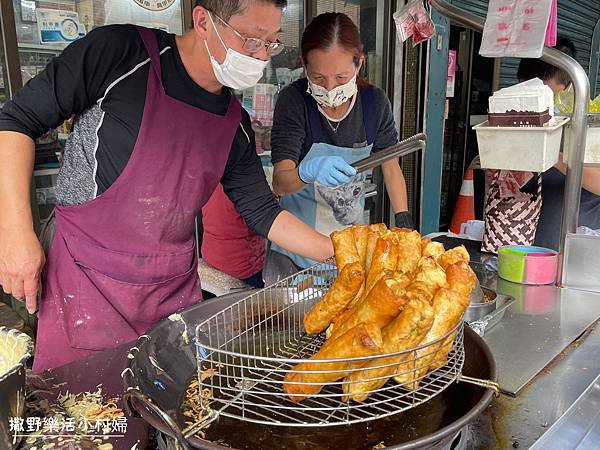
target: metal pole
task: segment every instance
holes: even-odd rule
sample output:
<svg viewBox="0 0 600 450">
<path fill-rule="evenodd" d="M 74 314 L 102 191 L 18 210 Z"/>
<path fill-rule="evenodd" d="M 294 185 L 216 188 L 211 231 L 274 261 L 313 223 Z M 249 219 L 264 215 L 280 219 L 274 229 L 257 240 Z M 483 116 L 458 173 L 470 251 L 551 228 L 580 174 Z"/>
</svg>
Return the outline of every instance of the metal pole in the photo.
<svg viewBox="0 0 600 450">
<path fill-rule="evenodd" d="M 4 2 L 0 1 L 0 15 L 4 55 L 6 70 L 6 80 L 8 87 L 9 98 L 12 98 L 17 91 L 22 87 L 22 79 L 20 71 L 20 65 L 15 24 L 13 7 L 12 2 Z"/>
<path fill-rule="evenodd" d="M 567 234 L 576 232 L 578 219 L 582 182 L 584 156 L 587 126 L 587 112 L 590 88 L 589 81 L 584 70 L 578 62 L 569 56 L 553 48 L 545 47 L 540 59 L 563 70 L 569 74 L 574 88 L 574 106 L 571 120 L 572 134 L 574 138 L 570 142 L 570 148 L 567 168 L 559 250 L 562 262 L 560 266 L 557 279 L 563 282 L 564 274 L 564 253 Z M 483 31 L 484 19 L 474 14 L 465 11 L 442 0 L 430 0 L 431 6 L 437 11 L 458 24 L 468 27 L 479 32 Z"/>
<path fill-rule="evenodd" d="M 22 80 L 16 30 L 13 7 L 13 3 L 9 1 L 0 1 L 0 26 L 2 34 L 2 42 L 4 53 L 4 61 L 6 69 L 6 82 L 8 89 L 9 98 L 12 98 L 15 94 L 22 86 Z M 41 230 L 39 213 L 36 196 L 34 176 L 31 178 L 30 196 L 33 226 L 38 237 Z"/>
<path fill-rule="evenodd" d="M 192 13 L 194 6 L 193 0 L 181 0 L 182 14 L 182 34 L 193 27 L 193 22 Z"/>
</svg>

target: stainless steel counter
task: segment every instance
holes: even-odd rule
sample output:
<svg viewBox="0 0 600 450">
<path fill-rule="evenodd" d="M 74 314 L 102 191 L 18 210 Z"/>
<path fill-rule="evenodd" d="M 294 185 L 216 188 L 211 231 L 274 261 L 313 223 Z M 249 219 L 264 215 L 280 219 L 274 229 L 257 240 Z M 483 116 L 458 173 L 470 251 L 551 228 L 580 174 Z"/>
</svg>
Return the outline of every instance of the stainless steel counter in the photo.
<svg viewBox="0 0 600 450">
<path fill-rule="evenodd" d="M 486 256 L 478 252 L 477 244 L 443 238 L 446 248 L 465 243 L 473 259 L 473 264 L 482 285 L 514 297 L 516 301 L 507 311 L 501 322 L 485 334 L 484 339 L 489 345 L 496 360 L 501 388 L 514 394 L 503 394 L 494 400 L 488 409 L 471 427 L 472 448 L 485 449 L 529 448 L 556 423 L 583 393 L 596 382 L 600 369 L 600 294 L 570 289 L 558 289 L 553 286 L 525 286 L 499 280 L 494 272 L 486 269 Z M 586 447 L 578 447 L 584 438 L 586 431 L 579 421 L 579 428 L 569 427 L 574 436 L 562 440 L 560 446 L 561 450 L 580 448 L 600 448 L 600 443 L 586 441 Z M 561 421 L 577 419 L 576 406 Z M 595 393 L 592 386 L 589 392 Z"/>
<path fill-rule="evenodd" d="M 525 286 L 498 280 L 496 288 L 498 292 L 513 296 L 516 301 L 507 311 L 503 319 L 484 338 L 491 348 L 499 368 L 499 382 L 503 391 L 515 395 L 566 348 L 600 318 L 600 294 L 569 289 L 559 289 L 553 286 Z"/>
<path fill-rule="evenodd" d="M 555 423 L 593 382 L 600 372 L 600 327 L 596 323 L 591 329 L 563 352 L 515 397 L 504 394 L 494 400 L 482 416 L 471 427 L 474 449 L 488 449 L 529 448 Z M 560 448 L 566 450 L 576 447 L 580 442 L 574 441 Z M 502 372 L 502 365 L 498 368 Z"/>
</svg>

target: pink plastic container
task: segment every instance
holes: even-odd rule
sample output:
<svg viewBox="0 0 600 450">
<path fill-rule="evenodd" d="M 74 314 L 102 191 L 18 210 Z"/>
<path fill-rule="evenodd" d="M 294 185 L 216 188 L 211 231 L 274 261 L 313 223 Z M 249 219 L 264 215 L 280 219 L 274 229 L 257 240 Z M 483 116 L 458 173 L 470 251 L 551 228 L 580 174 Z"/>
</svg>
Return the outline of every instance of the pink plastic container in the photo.
<svg viewBox="0 0 600 450">
<path fill-rule="evenodd" d="M 525 275 L 525 284 L 550 284 L 555 282 L 556 278 L 557 262 L 558 258 L 556 252 L 551 255 L 532 253 L 527 255 Z"/>
</svg>

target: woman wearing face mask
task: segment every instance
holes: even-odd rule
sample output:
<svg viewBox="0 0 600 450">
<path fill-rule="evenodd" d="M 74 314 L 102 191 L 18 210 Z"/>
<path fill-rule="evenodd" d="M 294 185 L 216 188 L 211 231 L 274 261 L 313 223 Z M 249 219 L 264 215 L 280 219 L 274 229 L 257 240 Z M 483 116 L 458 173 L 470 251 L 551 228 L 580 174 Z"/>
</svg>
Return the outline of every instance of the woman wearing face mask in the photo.
<svg viewBox="0 0 600 450">
<path fill-rule="evenodd" d="M 397 143 L 398 139 L 390 103 L 384 92 L 361 79 L 358 74 L 364 61 L 359 31 L 350 18 L 342 13 L 326 13 L 318 16 L 308 25 L 302 36 L 301 51 L 306 77 L 281 90 L 275 109 L 271 141 L 274 170 L 273 188 L 284 208 L 324 234 L 358 223 L 363 223 L 364 201 L 364 174 L 357 174 L 351 163 Z M 395 215 L 395 226 L 413 227 L 407 208 L 407 196 L 404 178 L 397 159 L 384 163 L 382 168 L 386 186 Z M 314 262 L 273 245 L 267 265 L 273 264 L 283 273 L 292 271 L 295 267 L 307 267 Z M 291 267 L 288 258 L 294 262 Z"/>
</svg>

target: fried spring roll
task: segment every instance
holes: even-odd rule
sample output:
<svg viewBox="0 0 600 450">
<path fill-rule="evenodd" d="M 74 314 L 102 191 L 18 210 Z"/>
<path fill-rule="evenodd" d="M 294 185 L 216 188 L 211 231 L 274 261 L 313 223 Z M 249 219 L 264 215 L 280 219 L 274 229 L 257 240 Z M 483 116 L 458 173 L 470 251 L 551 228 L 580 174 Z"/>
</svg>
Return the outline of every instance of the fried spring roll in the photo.
<svg viewBox="0 0 600 450">
<path fill-rule="evenodd" d="M 402 295 L 402 291 L 398 286 L 398 282 L 391 277 L 385 276 L 374 286 L 365 299 L 352 309 L 350 314 L 347 315 L 344 321 L 336 321 L 330 338 L 335 338 L 343 334 L 361 322 L 371 322 L 382 328 L 394 319 L 399 313 L 408 299 Z"/>
<path fill-rule="evenodd" d="M 385 353 L 392 353 L 404 351 L 417 346 L 423 339 L 433 324 L 433 311 L 429 291 L 417 282 L 409 286 L 406 293 L 409 299 L 401 313 L 387 326 L 382 330 L 383 345 Z M 371 392 L 382 387 L 396 372 L 398 365 L 407 359 L 407 355 L 400 355 L 370 360 L 361 371 L 353 371 L 347 378 L 347 383 L 342 386 L 346 396 L 345 401 L 349 398 L 360 403 L 367 399 Z"/>
<path fill-rule="evenodd" d="M 377 242 L 380 236 L 379 232 L 371 231 L 368 233 L 365 260 L 365 265 L 364 263 L 365 272 L 368 276 L 372 262 L 373 257 Z"/>
<path fill-rule="evenodd" d="M 470 302 L 470 295 L 476 284 L 476 275 L 465 261 L 460 261 L 449 266 L 446 271 L 449 289 L 458 294 L 463 305 L 463 312 L 467 308 Z M 453 341 L 456 333 L 448 337 L 440 350 L 436 355 L 433 366 L 431 370 L 440 367 L 446 363 L 448 354 L 452 348 Z"/>
<path fill-rule="evenodd" d="M 411 282 L 412 281 L 410 277 L 406 274 L 405 274 L 395 271 L 392 276 L 398 282 L 400 287 L 402 288 L 406 288 Z"/>
<path fill-rule="evenodd" d="M 339 275 L 322 299 L 312 307 L 304 317 L 304 325 L 305 331 L 309 334 L 317 334 L 326 329 L 334 318 L 352 301 L 359 291 L 364 281 L 364 271 L 359 261 L 346 265 L 341 271 Z"/>
<path fill-rule="evenodd" d="M 293 402 L 299 402 L 319 392 L 325 384 L 334 382 L 345 377 L 356 364 L 352 365 L 345 360 L 351 358 L 377 355 L 382 353 L 382 340 L 380 328 L 375 324 L 364 322 L 349 330 L 338 338 L 326 341 L 322 348 L 310 359 L 339 359 L 340 361 L 325 363 L 316 361 L 312 363 L 302 363 L 294 366 L 293 371 L 285 374 L 283 388 Z M 310 371 L 323 371 L 316 373 Z"/>
<path fill-rule="evenodd" d="M 438 261 L 439 257 L 446 251 L 442 243 L 433 241 L 425 242 L 422 242 L 426 239 L 422 239 L 421 245 L 422 251 L 422 257 L 431 257 Z"/>
<path fill-rule="evenodd" d="M 338 314 L 332 321 L 333 322 L 331 326 L 328 330 L 329 331 L 328 338 L 330 337 L 335 324 L 339 325 L 345 321 L 354 311 L 357 308 L 365 301 L 368 296 L 368 293 L 363 285 L 362 289 L 350 303 L 345 310 Z M 397 272 L 385 271 L 380 274 L 378 280 L 384 277 L 393 278 L 398 282 L 393 285 L 394 288 L 403 288 L 410 284 L 410 280 L 401 276 Z"/>
<path fill-rule="evenodd" d="M 447 281 L 446 274 L 439 264 L 431 257 L 424 257 L 418 262 L 418 266 L 414 277 L 414 281 L 421 281 L 430 289 L 432 297 L 434 296 L 438 289 L 446 285 Z"/>
<path fill-rule="evenodd" d="M 368 225 L 369 231 L 372 232 L 382 233 L 387 231 L 388 230 L 386 225 L 382 223 L 376 223 L 378 224 L 374 224 Z"/>
<path fill-rule="evenodd" d="M 396 267 L 398 258 L 398 248 L 397 241 L 394 234 L 390 232 L 389 235 L 382 236 L 377 240 L 373 254 L 371 265 L 367 274 L 366 287 L 366 292 L 368 293 L 382 276 L 385 271 L 394 271 Z"/>
<path fill-rule="evenodd" d="M 398 255 L 397 270 L 402 273 L 409 273 L 415 270 L 421 257 L 421 247 L 420 236 L 417 231 L 405 231 L 396 229 L 395 233 L 398 240 Z"/>
<path fill-rule="evenodd" d="M 469 263 L 470 261 L 470 256 L 468 252 L 465 247 L 463 245 L 452 248 L 446 251 L 439 257 L 438 262 L 443 268 L 445 270 L 451 265 L 457 262 L 462 261 Z"/>
<path fill-rule="evenodd" d="M 475 274 L 467 262 L 459 261 L 459 262 L 452 264 L 446 268 L 446 276 L 448 285 L 450 289 L 460 294 L 464 299 L 469 299 L 470 295 L 476 284 L 477 279 Z"/>
<path fill-rule="evenodd" d="M 346 309 L 350 309 L 360 301 L 362 300 L 365 294 L 365 286 L 364 279 L 363 277 L 363 282 L 360 287 L 359 290 L 352 300 L 349 303 L 346 308 Z M 341 311 L 336 317 L 342 313 L 345 311 Z"/>
<path fill-rule="evenodd" d="M 347 228 L 347 229 L 332 232 L 330 236 L 333 244 L 336 262 L 338 271 L 341 271 L 348 264 L 355 262 L 359 262 L 360 260 L 357 249 L 352 228 Z"/>
<path fill-rule="evenodd" d="M 363 269 L 365 268 L 367 251 L 367 244 L 369 232 L 369 226 L 365 225 L 356 225 L 352 227 L 355 243 L 359 257 L 359 259 L 362 265 Z"/>
<path fill-rule="evenodd" d="M 465 309 L 468 305 L 468 299 L 465 304 L 464 298 L 456 292 L 444 287 L 438 290 L 433 300 L 434 321 L 432 326 L 423 340 L 419 345 L 423 345 L 439 339 L 451 330 L 461 319 Z M 441 356 L 441 350 L 447 346 L 448 342 L 441 342 L 417 351 L 415 351 L 414 360 L 400 365 L 397 370 L 398 375 L 394 378 L 399 384 L 403 384 L 408 389 L 414 390 L 418 387 L 419 381 L 427 372 L 435 368 L 436 364 L 438 364 Z"/>
<path fill-rule="evenodd" d="M 356 311 L 366 300 L 370 291 L 368 293 L 363 285 L 362 291 L 360 296 L 355 297 L 345 310 L 338 314 L 333 320 L 331 325 L 328 329 L 328 333 L 327 338 L 331 337 L 333 330 L 336 325 L 339 327 L 344 322 L 352 315 L 356 312 Z M 381 273 L 378 280 L 385 277 L 390 278 L 396 279 L 395 274 L 397 274 L 390 271 L 386 271 Z M 400 285 L 400 280 L 395 280 L 399 282 L 392 285 L 395 287 Z M 401 285 L 405 288 L 410 282 Z"/>
<path fill-rule="evenodd" d="M 445 273 L 447 281 L 446 288 L 459 295 L 454 299 L 462 304 L 461 315 L 468 306 L 470 299 L 470 294 L 476 283 L 476 276 L 468 264 L 464 260 L 461 260 L 448 266 Z M 446 363 L 448 354 L 452 348 L 453 343 L 455 336 L 455 332 L 440 345 L 440 349 L 432 359 L 431 366 L 427 369 L 430 371 L 442 366 Z M 450 329 L 458 323 L 458 319 L 448 328 Z M 424 375 L 424 371 L 419 375 Z"/>
</svg>

